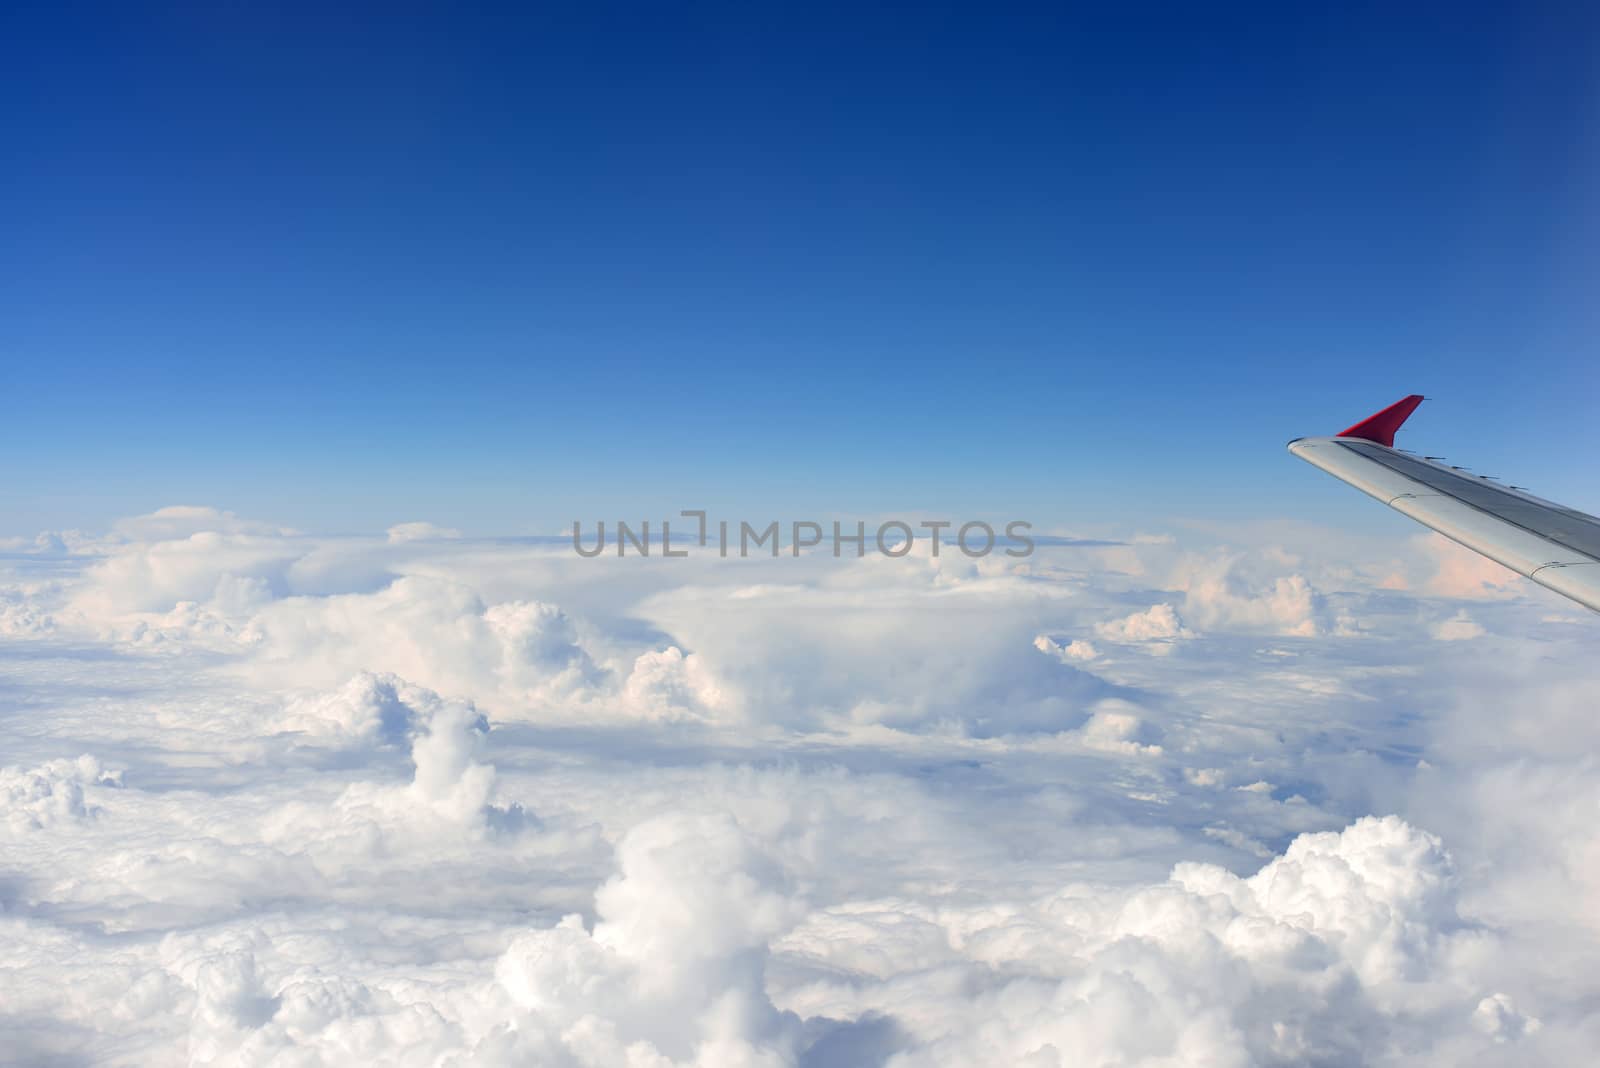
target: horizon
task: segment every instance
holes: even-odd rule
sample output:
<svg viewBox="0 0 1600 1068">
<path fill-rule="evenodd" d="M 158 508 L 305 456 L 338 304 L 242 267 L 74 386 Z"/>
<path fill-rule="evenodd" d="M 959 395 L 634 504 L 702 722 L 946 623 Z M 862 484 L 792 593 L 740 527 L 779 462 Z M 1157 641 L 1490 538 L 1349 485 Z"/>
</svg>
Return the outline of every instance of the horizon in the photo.
<svg viewBox="0 0 1600 1068">
<path fill-rule="evenodd" d="M 1600 1044 L 1600 614 L 1600 485 L 1595 346 L 1600 319 L 1600 6 L 909 8 L 179 4 L 61 4 L 0 10 L 0 361 L 0 1060 L 20 1065 L 176 1068 L 975 1068 L 1590 1065 Z"/>
</svg>

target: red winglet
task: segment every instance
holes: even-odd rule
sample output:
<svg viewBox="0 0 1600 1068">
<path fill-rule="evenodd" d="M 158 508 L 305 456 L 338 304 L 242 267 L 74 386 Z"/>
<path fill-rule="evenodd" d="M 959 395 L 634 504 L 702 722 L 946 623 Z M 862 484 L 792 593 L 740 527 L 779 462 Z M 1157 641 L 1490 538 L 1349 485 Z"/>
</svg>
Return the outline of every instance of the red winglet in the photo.
<svg viewBox="0 0 1600 1068">
<path fill-rule="evenodd" d="M 1393 448 L 1395 433 L 1425 398 L 1421 395 L 1412 394 L 1341 432 L 1338 437 L 1352 437 L 1365 439 Z"/>
</svg>

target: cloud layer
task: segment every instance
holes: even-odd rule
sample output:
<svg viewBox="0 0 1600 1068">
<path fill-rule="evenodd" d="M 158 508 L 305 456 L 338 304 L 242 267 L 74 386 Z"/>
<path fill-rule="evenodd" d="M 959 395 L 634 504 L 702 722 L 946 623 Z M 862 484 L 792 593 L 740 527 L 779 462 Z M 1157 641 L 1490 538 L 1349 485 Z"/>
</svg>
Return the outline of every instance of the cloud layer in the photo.
<svg viewBox="0 0 1600 1068">
<path fill-rule="evenodd" d="M 1299 524 L 1133 533 L 1116 544 L 1044 545 L 1029 559 L 651 561 L 579 558 L 557 546 L 476 541 L 418 522 L 367 538 L 316 538 L 204 508 L 175 508 L 120 523 L 108 534 L 50 533 L 12 547 L 0 563 L 0 667 L 10 744 L 0 776 L 0 1044 L 23 1064 L 704 1066 L 1580 1064 L 1600 1040 L 1600 849 L 1594 843 L 1597 684 L 1585 668 L 1600 627 L 1544 594 L 1474 568 L 1428 538 L 1368 545 Z"/>
</svg>

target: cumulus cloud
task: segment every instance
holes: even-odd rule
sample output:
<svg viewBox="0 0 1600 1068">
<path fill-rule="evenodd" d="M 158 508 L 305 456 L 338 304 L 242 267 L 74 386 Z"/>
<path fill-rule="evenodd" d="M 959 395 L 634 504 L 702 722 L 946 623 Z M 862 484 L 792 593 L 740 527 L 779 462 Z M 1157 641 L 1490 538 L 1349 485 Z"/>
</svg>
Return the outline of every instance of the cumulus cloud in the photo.
<svg viewBox="0 0 1600 1068">
<path fill-rule="evenodd" d="M 1096 624 L 1095 633 L 1101 637 L 1111 641 L 1132 642 L 1188 638 L 1192 636 L 1175 609 L 1171 604 L 1157 604 L 1142 612 L 1136 612 L 1123 618 Z"/>
<path fill-rule="evenodd" d="M 282 721 L 286 726 L 307 728 L 310 737 L 345 745 L 377 745 L 407 742 L 414 775 L 406 786 L 359 781 L 347 787 L 328 806 L 294 801 L 271 813 L 265 821 L 267 839 L 280 845 L 315 840 L 331 826 L 338 828 L 334 841 L 317 845 L 324 854 L 346 848 L 351 855 L 389 848 L 393 843 L 440 836 L 478 838 L 498 830 L 522 830 L 532 819 L 519 803 L 494 805 L 498 781 L 494 767 L 483 760 L 489 722 L 470 704 L 444 700 L 432 692 L 393 676 L 360 675 L 336 691 L 291 702 Z"/>
<path fill-rule="evenodd" d="M 1313 636 L 1323 631 L 1320 596 L 1302 573 L 1282 573 L 1299 562 L 1281 551 L 1275 558 L 1222 553 L 1206 556 L 1188 555 L 1175 571 L 1173 583 L 1184 592 L 1184 609 L 1203 629 L 1224 626 L 1237 629 L 1263 630 L 1290 636 Z"/>
<path fill-rule="evenodd" d="M 73 760 L 57 759 L 27 770 L 17 766 L 0 767 L 0 804 L 3 808 L 8 826 L 13 833 L 42 830 L 58 823 L 91 819 L 98 810 L 87 800 L 86 789 L 91 792 L 94 788 L 120 785 L 119 774 L 105 771 L 95 757 L 86 754 Z"/>
<path fill-rule="evenodd" d="M 507 716 L 561 708 L 571 701 L 581 701 L 588 688 L 601 682 L 607 673 L 588 653 L 570 617 L 554 604 L 512 600 L 489 606 L 466 585 L 431 576 L 407 575 L 373 593 L 348 593 L 319 597 L 289 597 L 271 602 L 250 616 L 247 631 L 257 648 L 248 668 L 259 678 L 274 678 L 291 672 L 302 681 L 330 685 L 356 671 L 373 670 L 398 674 L 436 691 L 473 696 Z"/>
<path fill-rule="evenodd" d="M 524 934 L 496 964 L 495 977 L 536 1026 L 556 1033 L 577 1063 L 597 1066 L 614 1063 L 724 1065 L 793 1065 L 801 1036 L 795 1017 L 778 1012 L 766 994 L 763 971 L 771 939 L 799 919 L 801 907 L 784 885 L 782 868 L 761 853 L 731 817 L 668 814 L 630 829 L 618 845 L 618 873 L 597 891 L 594 932 L 585 932 L 580 917 L 571 915 L 553 929 Z"/>
<path fill-rule="evenodd" d="M 1063 645 L 1045 634 L 1035 637 L 1034 646 L 1040 651 L 1066 662 L 1082 662 L 1091 661 L 1099 657 L 1099 652 L 1092 643 L 1081 639 L 1072 639 Z"/>
<path fill-rule="evenodd" d="M 904 900 L 848 906 L 817 913 L 780 944 L 835 968 L 795 990 L 787 1004 L 799 1012 L 849 1005 L 894 1012 L 906 1043 L 891 1064 L 1082 1063 L 1179 1064 L 1341 1063 L 1423 1053 L 1438 1039 L 1429 1031 L 1442 1016 L 1493 1034 L 1529 1032 L 1486 1028 L 1480 998 L 1490 976 L 1461 974 L 1484 940 L 1459 918 L 1459 877 L 1438 840 L 1394 817 L 1361 819 L 1341 831 L 1303 835 L 1248 878 L 1211 864 L 1179 863 L 1165 881 L 1124 887 L 1075 883 L 1028 901 L 929 909 Z M 855 947 L 879 943 L 894 957 L 857 959 Z"/>
<path fill-rule="evenodd" d="M 238 585 L 247 583 L 258 599 L 289 593 L 287 571 L 304 552 L 283 538 L 246 533 L 223 533 L 204 529 L 194 534 L 116 547 L 87 569 L 87 580 L 68 605 L 73 611 L 90 620 L 107 621 L 133 613 L 168 611 L 182 602 L 203 603 L 217 597 L 227 598 Z"/>
<path fill-rule="evenodd" d="M 15 588 L 5 589 L 0 587 L 0 635 L 16 638 L 48 634 L 55 629 L 55 621 L 51 614 L 43 609 L 26 590 Z"/>
<path fill-rule="evenodd" d="M 409 683 L 395 675 L 360 672 L 339 688 L 289 700 L 279 722 L 283 730 L 315 741 L 349 745 L 392 744 L 402 742 L 411 736 L 416 724 L 429 718 L 439 705 L 438 695 Z"/>
<path fill-rule="evenodd" d="M 1087 747 L 1115 753 L 1157 755 L 1162 752 L 1161 746 L 1153 741 L 1155 731 L 1141 719 L 1136 706 L 1116 700 L 1106 700 L 1098 704 L 1088 720 L 1077 735 Z"/>
<path fill-rule="evenodd" d="M 706 719 L 714 716 L 729 703 L 721 686 L 705 666 L 702 658 L 692 654 L 686 654 L 675 646 L 663 650 L 643 652 L 636 658 L 623 687 L 622 698 L 623 706 L 646 720 Z"/>
</svg>

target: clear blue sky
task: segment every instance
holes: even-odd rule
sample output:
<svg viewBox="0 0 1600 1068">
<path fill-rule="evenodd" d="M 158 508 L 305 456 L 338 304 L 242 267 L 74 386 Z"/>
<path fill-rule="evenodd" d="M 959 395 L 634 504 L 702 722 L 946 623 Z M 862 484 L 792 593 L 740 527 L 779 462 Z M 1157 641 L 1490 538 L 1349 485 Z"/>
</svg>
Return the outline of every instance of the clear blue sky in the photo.
<svg viewBox="0 0 1600 1068">
<path fill-rule="evenodd" d="M 1593 509 L 1600 506 L 1595 408 L 1600 178 L 1600 7 L 1331 5 L 1309 14 L 1296 5 L 992 15 L 941 7 L 898 13 L 662 5 L 530 15 L 400 5 L 378 16 L 252 3 L 45 7 L 0 14 L 0 367 L 0 534 L 86 525 L 172 503 L 206 503 L 314 529 L 351 531 L 420 517 L 485 533 L 552 529 L 573 519 L 701 505 L 778 518 L 830 511 L 993 512 L 1068 524 L 1168 515 L 1336 517 L 1363 502 L 1282 451 L 1291 436 L 1333 431 L 1413 390 L 1430 394 L 1408 440 Z"/>
</svg>

